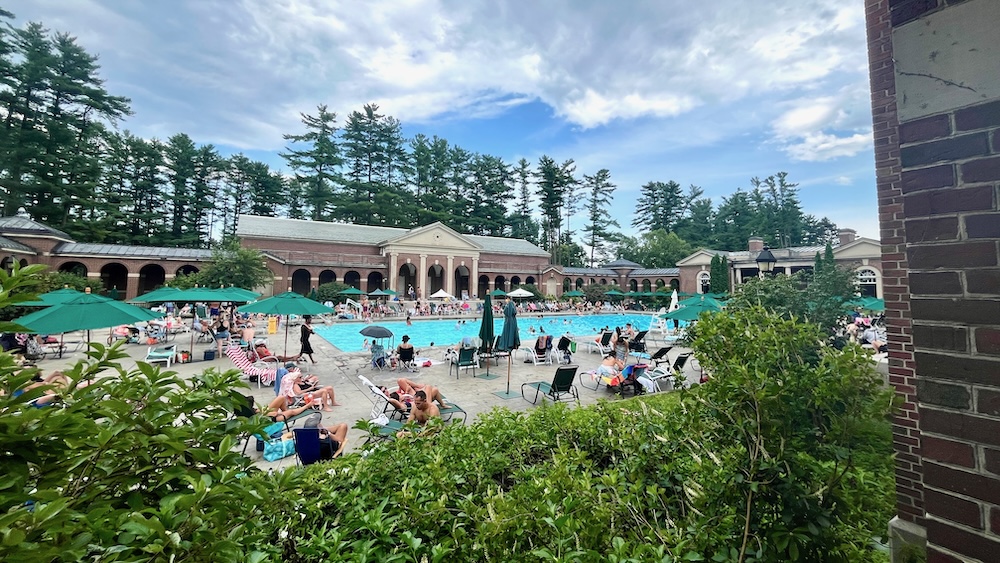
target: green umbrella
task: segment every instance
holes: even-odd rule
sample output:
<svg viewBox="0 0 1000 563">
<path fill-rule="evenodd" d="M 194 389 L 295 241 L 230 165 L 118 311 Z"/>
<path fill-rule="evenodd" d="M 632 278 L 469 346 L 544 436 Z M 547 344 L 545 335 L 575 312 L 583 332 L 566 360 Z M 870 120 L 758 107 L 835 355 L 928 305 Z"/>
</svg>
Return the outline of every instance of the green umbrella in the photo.
<svg viewBox="0 0 1000 563">
<path fill-rule="evenodd" d="M 85 294 L 72 288 L 62 288 L 38 296 L 38 300 L 21 302 L 15 304 L 19 306 L 49 306 L 65 302 L 76 298 Z"/>
<path fill-rule="evenodd" d="M 110 327 L 155 319 L 162 315 L 129 304 L 116 301 L 106 297 L 90 294 L 81 294 L 80 296 L 63 303 L 56 304 L 17 319 L 13 321 L 36 334 L 52 334 L 83 330 L 87 330 L 87 342 L 90 343 L 90 330 Z"/>
<path fill-rule="evenodd" d="M 496 289 L 489 293 L 490 296 L 495 297 L 504 297 L 508 294 L 502 290 L 500 289 Z"/>
<path fill-rule="evenodd" d="M 333 309 L 294 292 L 290 291 L 239 307 L 237 311 L 249 313 L 260 313 L 270 315 L 316 315 L 333 312 Z M 288 324 L 286 322 L 285 351 L 287 356 Z"/>
<path fill-rule="evenodd" d="M 110 299 L 117 300 L 119 299 L 119 292 L 116 286 L 114 286 L 109 292 L 108 296 Z"/>
<path fill-rule="evenodd" d="M 709 303 L 693 303 L 688 305 L 682 306 L 676 310 L 659 316 L 659 318 L 675 320 L 692 321 L 697 320 L 702 312 L 717 312 L 721 311 L 721 307 L 716 306 Z"/>
<path fill-rule="evenodd" d="M 564 297 L 583 297 L 586 295 L 582 292 L 577 290 L 573 290 L 563 294 Z"/>
<path fill-rule="evenodd" d="M 181 291 L 165 301 L 189 302 L 195 303 L 200 302 L 242 301 L 245 300 L 238 297 L 237 292 L 229 292 L 227 288 L 225 293 L 222 288 L 217 289 L 202 287 L 196 287 L 187 289 Z"/>
<path fill-rule="evenodd" d="M 177 288 L 167 286 L 163 286 L 152 291 L 139 296 L 129 301 L 129 303 L 155 303 L 171 301 L 175 301 L 176 297 L 183 291 Z"/>
<path fill-rule="evenodd" d="M 707 295 L 701 295 L 699 296 L 692 297 L 679 301 L 678 305 L 682 307 L 689 306 L 706 306 L 710 308 L 714 308 L 716 310 L 720 310 L 725 306 L 722 302 L 714 298 Z"/>
<path fill-rule="evenodd" d="M 390 289 L 386 289 L 382 291 L 387 295 L 394 296 L 398 294 L 398 293 Z"/>
<path fill-rule="evenodd" d="M 377 289 L 373 291 L 368 293 L 368 296 L 380 297 L 390 295 L 384 291 L 380 289 Z"/>
<path fill-rule="evenodd" d="M 216 300 L 234 302 L 249 302 L 259 299 L 261 295 L 258 293 L 234 286 L 227 287 L 214 288 L 212 291 L 220 295 Z"/>
<path fill-rule="evenodd" d="M 491 295 L 486 295 L 484 301 L 484 307 L 481 328 L 480 326 L 479 336 L 481 343 L 479 350 L 482 353 L 492 353 L 494 342 L 494 322 Z M 485 379 L 491 379 L 496 376 L 491 376 L 489 372 L 489 359 L 487 359 L 486 365 L 487 367 Z"/>
<path fill-rule="evenodd" d="M 512 360 L 513 352 L 520 346 L 520 342 L 516 316 L 516 307 L 513 302 L 508 301 L 504 308 L 504 322 L 497 348 L 497 349 L 509 352 L 508 357 L 508 376 L 506 393 L 497 392 L 496 395 L 506 398 L 511 398 L 510 383 Z"/>
<path fill-rule="evenodd" d="M 621 297 L 625 295 L 625 294 L 620 291 L 616 289 L 613 289 L 604 293 L 607 296 L 617 297 Z"/>
<path fill-rule="evenodd" d="M 339 292 L 340 295 L 362 295 L 363 293 L 362 291 L 356 288 L 351 287 L 349 288 Z"/>
</svg>

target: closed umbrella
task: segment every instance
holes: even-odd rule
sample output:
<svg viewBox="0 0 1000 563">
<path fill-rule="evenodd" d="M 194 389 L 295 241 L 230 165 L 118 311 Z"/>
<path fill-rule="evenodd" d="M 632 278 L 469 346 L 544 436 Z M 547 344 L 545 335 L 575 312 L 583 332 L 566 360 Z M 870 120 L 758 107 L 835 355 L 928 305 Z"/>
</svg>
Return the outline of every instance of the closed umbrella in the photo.
<svg viewBox="0 0 1000 563">
<path fill-rule="evenodd" d="M 516 316 L 516 307 L 513 302 L 508 301 L 504 308 L 504 322 L 498 346 L 499 350 L 508 351 L 508 376 L 506 393 L 502 392 L 493 393 L 503 398 L 508 399 L 516 397 L 510 390 L 510 383 L 513 352 L 520 346 L 520 342 Z"/>
<path fill-rule="evenodd" d="M 333 309 L 294 292 L 290 291 L 239 307 L 237 311 L 251 313 L 259 313 L 269 315 L 316 315 L 333 312 Z M 285 353 L 287 356 L 288 324 L 286 321 L 285 348 Z"/>
<path fill-rule="evenodd" d="M 484 306 L 482 322 L 480 329 L 479 336 L 481 343 L 479 350 L 482 353 L 492 353 L 494 345 L 494 322 L 491 297 L 486 295 L 484 301 Z M 497 376 L 490 374 L 489 369 L 490 363 L 488 358 L 486 364 L 487 370 L 484 379 L 492 379 Z"/>
<path fill-rule="evenodd" d="M 15 320 L 14 322 L 37 334 L 52 334 L 83 330 L 87 330 L 87 342 L 90 343 L 90 330 L 150 320 L 160 317 L 157 313 L 105 297 L 91 294 L 82 294 L 77 297 L 63 303 L 55 304 Z"/>
<path fill-rule="evenodd" d="M 668 312 L 672 312 L 678 309 L 679 306 L 677 289 L 672 291 Z"/>
</svg>

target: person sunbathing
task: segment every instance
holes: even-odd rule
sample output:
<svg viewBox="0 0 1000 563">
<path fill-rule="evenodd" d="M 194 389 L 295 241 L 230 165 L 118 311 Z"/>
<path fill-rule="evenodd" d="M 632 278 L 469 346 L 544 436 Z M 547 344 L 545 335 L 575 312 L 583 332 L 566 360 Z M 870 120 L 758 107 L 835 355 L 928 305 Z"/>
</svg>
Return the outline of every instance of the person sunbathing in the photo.
<svg viewBox="0 0 1000 563">
<path fill-rule="evenodd" d="M 440 408 L 447 409 L 451 407 L 445 401 L 440 391 L 437 387 L 427 384 L 418 384 L 406 378 L 399 378 L 397 381 L 397 390 L 389 391 L 387 387 L 381 385 L 380 390 L 389 397 L 390 402 L 399 412 L 409 412 L 414 401 L 413 399 L 418 391 L 423 391 L 430 402 L 437 402 Z"/>
<path fill-rule="evenodd" d="M 295 401 L 311 392 L 315 400 L 315 406 L 322 408 L 328 412 L 332 412 L 332 406 L 341 406 L 335 399 L 335 393 L 332 386 L 328 386 L 318 387 L 314 389 L 309 387 L 305 382 L 302 374 L 300 370 L 290 371 L 282 377 L 280 389 L 278 395 L 285 398 L 289 401 Z"/>
<path fill-rule="evenodd" d="M 415 422 L 420 426 L 426 426 L 427 422 L 432 418 L 440 418 L 441 414 L 439 409 L 433 402 L 428 400 L 427 394 L 423 390 L 419 390 L 414 394 L 413 407 L 406 422 L 408 423 Z M 410 432 L 404 430 L 397 433 L 398 438 L 410 436 Z"/>
<path fill-rule="evenodd" d="M 255 411 L 270 418 L 275 422 L 282 422 L 290 419 L 313 407 L 312 402 L 308 401 L 302 406 L 294 408 L 290 406 L 288 397 L 281 395 L 273 400 L 263 411 L 255 407 Z"/>
<path fill-rule="evenodd" d="M 607 377 L 613 379 L 619 376 L 624 368 L 624 362 L 618 359 L 614 352 L 609 352 L 598 367 L 596 371 L 599 376 Z"/>
<path fill-rule="evenodd" d="M 299 360 L 302 354 L 290 355 L 279 355 L 275 354 L 268 349 L 265 342 L 262 340 L 256 340 L 254 343 L 254 351 L 258 358 L 265 358 L 272 357 L 282 362 L 295 362 Z"/>
</svg>

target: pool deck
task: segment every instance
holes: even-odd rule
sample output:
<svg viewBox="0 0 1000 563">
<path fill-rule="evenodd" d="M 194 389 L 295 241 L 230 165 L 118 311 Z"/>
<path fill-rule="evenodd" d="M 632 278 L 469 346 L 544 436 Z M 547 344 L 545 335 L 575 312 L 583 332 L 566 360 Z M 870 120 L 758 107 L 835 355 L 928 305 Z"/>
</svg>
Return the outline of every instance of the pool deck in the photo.
<svg viewBox="0 0 1000 563">
<path fill-rule="evenodd" d="M 445 346 L 421 349 L 418 356 L 428 357 L 435 361 L 435 365 L 421 368 L 415 373 L 373 370 L 370 365 L 370 354 L 363 352 L 343 353 L 321 338 L 313 338 L 316 364 L 299 363 L 304 372 L 317 375 L 323 385 L 333 385 L 339 405 L 331 412 L 323 412 L 323 423 L 329 425 L 345 421 L 351 427 L 360 419 L 369 419 L 372 407 L 371 394 L 356 376 L 363 375 L 375 383 L 393 388 L 397 377 L 407 377 L 419 383 L 428 383 L 440 388 L 447 399 L 462 407 L 467 412 L 469 422 L 495 407 L 505 407 L 514 411 L 526 411 L 534 406 L 518 394 L 523 383 L 538 381 L 551 382 L 556 369 L 554 365 L 535 365 L 523 362 L 523 356 L 518 352 L 510 364 L 510 390 L 519 396 L 506 400 L 493 394 L 507 390 L 508 363 L 501 359 L 499 365 L 489 364 L 489 373 L 500 376 L 494 379 L 475 378 L 463 369 L 457 379 L 444 358 Z M 235 369 L 227 356 L 211 360 L 172 365 L 170 369 L 183 378 L 189 378 L 208 368 L 223 370 Z M 596 368 L 602 358 L 599 354 L 588 352 L 588 343 L 594 340 L 593 336 L 575 337 L 579 351 L 572 356 L 581 373 Z M 85 358 L 81 351 L 58 359 L 44 359 L 37 366 L 45 373 L 68 367 Z M 262 469 L 278 469 L 296 465 L 295 455 L 272 463 L 264 460 L 251 444 L 246 454 Z M 594 404 L 601 399 L 615 400 L 616 396 L 604 389 L 597 391 L 580 386 L 578 377 L 576 382 L 582 405 Z M 144 358 L 147 351 L 147 345 L 129 344 L 122 347 L 130 356 L 122 361 L 123 368 L 129 369 Z M 254 397 L 257 403 L 269 403 L 274 397 L 273 388 L 249 383 L 245 393 Z M 360 431 L 350 428 L 348 436 L 347 452 L 360 450 L 366 438 Z M 698 367 L 689 363 L 683 371 L 688 383 L 697 382 L 700 375 Z M 667 343 L 651 335 L 646 338 L 650 353 Z M 214 345 L 195 343 L 194 358 L 202 358 L 205 350 L 214 349 Z M 667 354 L 671 360 L 690 349 L 675 347 Z M 186 348 L 187 335 L 177 335 L 178 348 Z M 884 359 L 877 365 L 880 372 L 887 373 L 887 365 Z M 475 371 L 477 375 L 484 375 L 488 369 L 485 364 Z"/>
<path fill-rule="evenodd" d="M 461 370 L 458 380 L 444 357 L 446 346 L 421 349 L 418 355 L 435 360 L 435 365 L 421 368 L 415 373 L 372 370 L 367 352 L 343 353 L 321 338 L 313 338 L 312 342 L 318 364 L 299 363 L 304 372 L 318 375 L 323 385 L 333 385 L 339 405 L 332 412 L 323 412 L 323 424 L 345 422 L 352 427 L 360 419 L 369 419 L 372 406 L 369 392 L 356 376 L 363 375 L 375 383 L 393 388 L 397 377 L 407 377 L 419 383 L 428 383 L 440 388 L 447 399 L 463 407 L 471 423 L 479 414 L 500 406 L 517 411 L 529 410 L 533 405 L 519 396 L 521 384 L 536 381 L 551 382 L 557 366 L 525 364 L 521 354 L 517 353 L 510 365 L 510 390 L 519 395 L 514 399 L 503 399 L 492 393 L 506 391 L 508 363 L 501 358 L 499 365 L 489 364 L 489 374 L 500 376 L 494 379 L 474 378 L 471 371 Z M 175 371 L 183 378 L 189 378 L 210 367 L 222 370 L 232 369 L 233 365 L 226 356 L 212 360 L 170 365 L 170 370 Z M 600 363 L 601 355 L 588 352 L 587 340 L 593 341 L 593 336 L 576 338 L 579 348 L 572 361 L 582 372 L 593 369 Z M 37 366 L 46 373 L 70 366 L 85 357 L 79 352 L 60 359 L 44 359 Z M 295 465 L 295 457 L 291 456 L 274 463 L 266 462 L 251 444 L 247 453 L 261 469 L 276 469 Z M 122 347 L 130 356 L 122 361 L 123 368 L 130 369 L 144 358 L 147 351 L 147 345 L 129 344 Z M 576 379 L 582 405 L 593 404 L 600 399 L 614 399 L 615 395 L 603 389 L 596 391 L 582 387 Z M 273 387 L 257 388 L 257 384 L 249 383 L 245 393 L 254 397 L 257 403 L 269 403 L 274 397 Z M 366 437 L 351 427 L 348 436 L 347 451 L 360 450 Z M 195 359 L 201 359 L 205 350 L 214 349 L 214 345 L 196 342 L 193 352 Z M 698 381 L 699 373 L 689 365 L 684 372 L 689 381 Z M 177 335 L 178 349 L 187 347 L 186 335 Z M 655 340 L 647 342 L 651 351 L 655 351 L 662 342 Z M 476 372 L 477 376 L 486 375 L 487 367 L 484 363 Z M 684 350 L 675 347 L 668 355 L 672 359 Z"/>
</svg>

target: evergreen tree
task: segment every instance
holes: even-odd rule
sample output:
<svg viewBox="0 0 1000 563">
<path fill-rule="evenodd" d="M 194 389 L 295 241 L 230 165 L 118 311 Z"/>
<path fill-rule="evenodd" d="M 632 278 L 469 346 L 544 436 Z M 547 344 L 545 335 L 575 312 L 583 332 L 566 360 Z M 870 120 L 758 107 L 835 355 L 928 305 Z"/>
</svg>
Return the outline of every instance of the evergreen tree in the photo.
<svg viewBox="0 0 1000 563">
<path fill-rule="evenodd" d="M 611 227 L 620 227 L 617 221 L 609 218 L 608 210 L 611 204 L 616 187 L 610 180 L 610 172 L 606 169 L 602 169 L 593 175 L 584 175 L 583 188 L 588 192 L 587 207 L 587 222 L 583 229 L 586 245 L 590 247 L 589 263 L 591 267 L 602 261 L 606 261 L 609 257 L 609 244 L 615 234 Z"/>
<path fill-rule="evenodd" d="M 717 254 L 713 256 L 710 268 L 710 289 L 712 293 L 728 293 L 730 290 L 729 282 L 730 282 L 727 257 Z"/>
<path fill-rule="evenodd" d="M 452 166 L 450 146 L 447 141 L 436 136 L 431 139 L 418 133 L 411 142 L 411 189 L 417 202 L 412 208 L 415 224 L 422 225 L 438 222 L 450 224 L 455 202 L 450 198 L 449 187 L 449 178 Z"/>
<path fill-rule="evenodd" d="M 650 231 L 656 230 L 673 231 L 686 211 L 687 206 L 680 185 L 674 181 L 665 182 L 653 181 L 642 186 L 640 190 L 640 196 L 637 201 L 635 218 L 632 223 L 634 227 L 646 229 Z"/>
<path fill-rule="evenodd" d="M 575 167 L 573 160 L 568 160 L 559 165 L 550 157 L 543 155 L 539 160 L 534 176 L 535 180 L 536 190 L 543 219 L 542 224 L 545 235 L 542 246 L 551 251 L 561 239 L 563 222 L 562 213 L 566 203 L 566 195 L 570 187 L 575 181 L 573 174 Z"/>
<path fill-rule="evenodd" d="M 403 223 L 402 217 L 407 215 L 405 200 L 402 196 L 404 165 L 406 158 L 398 120 L 378 113 L 378 105 L 366 103 L 362 112 L 356 111 L 349 114 L 342 132 L 342 146 L 346 170 L 344 174 L 344 190 L 339 202 L 339 219 L 359 224 L 397 225 Z"/>
<path fill-rule="evenodd" d="M 301 114 L 301 120 L 307 132 L 299 135 L 285 134 L 284 139 L 301 148 L 286 147 L 286 152 L 280 154 L 295 173 L 295 177 L 301 190 L 301 203 L 306 207 L 303 214 L 314 220 L 345 219 L 339 210 L 335 209 L 335 200 L 342 182 L 339 169 L 344 164 L 337 141 L 336 114 L 327 110 L 327 105 L 318 105 L 316 115 Z"/>
</svg>

